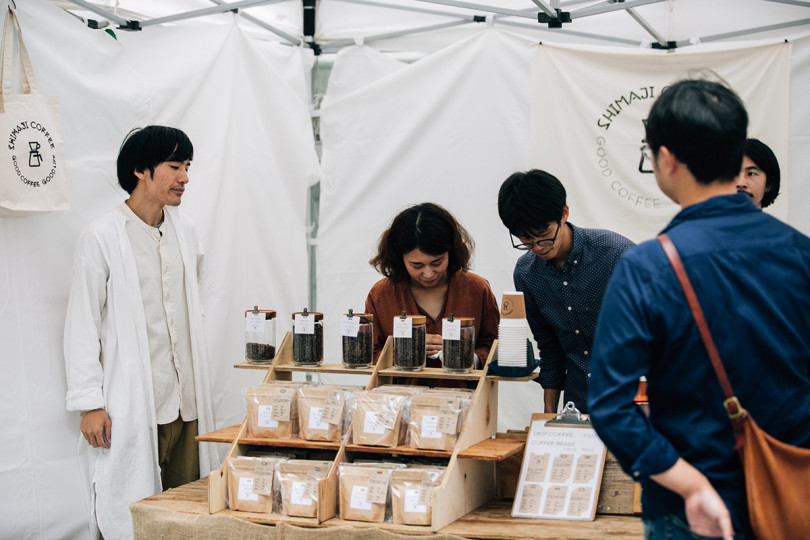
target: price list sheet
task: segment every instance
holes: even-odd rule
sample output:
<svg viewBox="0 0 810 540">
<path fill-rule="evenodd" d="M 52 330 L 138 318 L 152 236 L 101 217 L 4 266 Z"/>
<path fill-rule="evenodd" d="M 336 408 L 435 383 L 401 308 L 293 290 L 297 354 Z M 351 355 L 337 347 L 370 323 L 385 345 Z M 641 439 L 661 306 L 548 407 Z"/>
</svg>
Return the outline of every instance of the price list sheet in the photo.
<svg viewBox="0 0 810 540">
<path fill-rule="evenodd" d="M 512 512 L 513 517 L 539 518 L 589 521 L 594 519 L 606 453 L 606 448 L 591 426 L 572 426 L 549 424 L 547 419 L 536 413 L 532 418 Z"/>
</svg>

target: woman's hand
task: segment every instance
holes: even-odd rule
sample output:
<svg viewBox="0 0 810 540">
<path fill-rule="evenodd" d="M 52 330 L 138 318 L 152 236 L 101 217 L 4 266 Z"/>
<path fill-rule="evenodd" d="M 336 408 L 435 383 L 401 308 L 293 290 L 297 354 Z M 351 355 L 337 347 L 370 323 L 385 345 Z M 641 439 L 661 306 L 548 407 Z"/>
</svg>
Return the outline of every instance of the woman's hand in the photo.
<svg viewBox="0 0 810 540">
<path fill-rule="evenodd" d="M 426 355 L 430 357 L 435 355 L 439 353 L 442 349 L 442 336 L 438 334 L 426 334 Z"/>
</svg>

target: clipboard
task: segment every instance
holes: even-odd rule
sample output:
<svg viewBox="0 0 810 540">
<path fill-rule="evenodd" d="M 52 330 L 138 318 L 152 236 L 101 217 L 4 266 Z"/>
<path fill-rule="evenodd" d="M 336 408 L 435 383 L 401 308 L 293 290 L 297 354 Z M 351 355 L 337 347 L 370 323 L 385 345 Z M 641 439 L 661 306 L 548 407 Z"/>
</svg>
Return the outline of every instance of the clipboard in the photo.
<svg viewBox="0 0 810 540">
<path fill-rule="evenodd" d="M 559 415 L 538 413 L 532 415 L 530 426 L 511 515 L 517 518 L 535 518 L 586 521 L 594 521 L 606 456 L 606 447 L 596 434 L 587 416 L 581 414 L 570 401 Z"/>
</svg>

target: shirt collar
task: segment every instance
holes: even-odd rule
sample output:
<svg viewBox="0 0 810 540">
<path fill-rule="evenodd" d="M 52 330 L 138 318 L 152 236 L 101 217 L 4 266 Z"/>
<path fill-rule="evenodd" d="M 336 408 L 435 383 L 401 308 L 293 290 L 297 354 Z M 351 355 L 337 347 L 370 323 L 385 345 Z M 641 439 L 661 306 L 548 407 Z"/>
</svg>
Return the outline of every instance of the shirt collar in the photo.
<svg viewBox="0 0 810 540">
<path fill-rule="evenodd" d="M 680 224 L 695 219 L 712 217 L 741 212 L 755 212 L 760 211 L 749 197 L 741 192 L 736 194 L 715 196 L 704 201 L 687 207 L 681 210 L 670 222 L 662 232 L 666 232 Z"/>
<path fill-rule="evenodd" d="M 134 223 L 142 230 L 150 234 L 159 234 L 161 229 L 165 223 L 165 210 L 164 213 L 164 220 L 157 228 L 145 223 L 124 201 L 119 208 L 122 213 Z"/>
</svg>

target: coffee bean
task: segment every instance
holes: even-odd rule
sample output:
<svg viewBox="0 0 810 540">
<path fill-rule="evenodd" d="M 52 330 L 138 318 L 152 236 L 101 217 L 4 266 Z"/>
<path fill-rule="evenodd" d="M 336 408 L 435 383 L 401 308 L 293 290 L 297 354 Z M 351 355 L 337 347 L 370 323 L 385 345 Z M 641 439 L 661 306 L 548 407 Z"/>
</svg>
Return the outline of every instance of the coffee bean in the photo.
<svg viewBox="0 0 810 540">
<path fill-rule="evenodd" d="M 246 358 L 253 363 L 267 363 L 273 359 L 275 355 L 275 347 L 269 344 L 249 342 L 250 343 L 246 343 Z"/>
<path fill-rule="evenodd" d="M 394 366 L 400 369 L 407 370 L 420 370 L 425 366 L 426 360 L 426 332 L 424 324 L 417 326 L 413 326 L 411 338 L 394 338 Z"/>
<path fill-rule="evenodd" d="M 314 334 L 305 334 L 293 333 L 293 363 L 300 365 L 320 365 L 323 361 L 323 326 L 317 323 L 314 328 Z"/>
<path fill-rule="evenodd" d="M 367 331 L 361 326 L 356 337 L 346 336 L 342 336 L 343 354 L 343 364 L 347 367 L 369 367 L 373 361 L 373 350 L 371 326 L 369 323 Z"/>
</svg>

